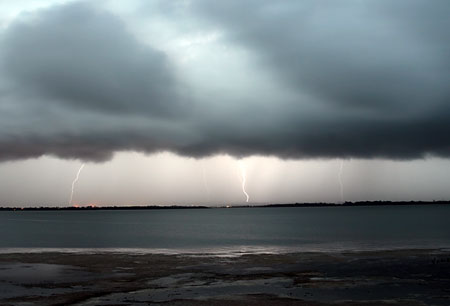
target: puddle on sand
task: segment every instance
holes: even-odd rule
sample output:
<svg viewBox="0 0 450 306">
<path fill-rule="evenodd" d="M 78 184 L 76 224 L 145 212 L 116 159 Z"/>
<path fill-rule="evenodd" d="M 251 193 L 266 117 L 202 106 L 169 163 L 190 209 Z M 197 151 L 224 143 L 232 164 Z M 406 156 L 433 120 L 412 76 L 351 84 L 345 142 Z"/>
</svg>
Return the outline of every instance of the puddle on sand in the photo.
<svg viewBox="0 0 450 306">
<path fill-rule="evenodd" d="M 0 280 L 15 284 L 31 285 L 45 283 L 55 283 L 72 282 L 82 280 L 91 275 L 91 273 L 84 271 L 78 267 L 52 264 L 32 263 L 33 264 L 25 263 L 13 263 L 11 264 L 0 264 Z"/>
<path fill-rule="evenodd" d="M 7 264 L 0 264 L 0 300 L 10 298 L 25 296 L 46 296 L 73 291 L 73 288 L 67 288 L 63 286 L 59 288 L 54 288 L 66 283 L 70 283 L 82 281 L 93 277 L 93 274 L 76 267 L 72 266 L 50 264 L 32 263 L 9 263 Z M 51 288 L 44 288 L 48 284 L 56 284 Z"/>
</svg>

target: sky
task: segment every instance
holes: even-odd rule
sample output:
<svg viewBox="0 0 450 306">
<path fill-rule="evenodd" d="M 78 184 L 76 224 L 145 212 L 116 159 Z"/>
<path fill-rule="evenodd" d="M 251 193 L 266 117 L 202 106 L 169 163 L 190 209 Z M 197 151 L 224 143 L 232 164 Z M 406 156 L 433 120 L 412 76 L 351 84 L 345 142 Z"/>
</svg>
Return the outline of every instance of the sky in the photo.
<svg viewBox="0 0 450 306">
<path fill-rule="evenodd" d="M 450 55 L 449 20 L 450 4 L 447 0 L 347 0 L 257 1 L 157 0 L 39 1 L 0 1 L 0 206 L 133 205 L 222 205 L 246 203 L 246 191 L 251 204 L 377 200 L 433 200 L 450 199 Z M 78 180 L 73 183 L 82 164 Z"/>
</svg>

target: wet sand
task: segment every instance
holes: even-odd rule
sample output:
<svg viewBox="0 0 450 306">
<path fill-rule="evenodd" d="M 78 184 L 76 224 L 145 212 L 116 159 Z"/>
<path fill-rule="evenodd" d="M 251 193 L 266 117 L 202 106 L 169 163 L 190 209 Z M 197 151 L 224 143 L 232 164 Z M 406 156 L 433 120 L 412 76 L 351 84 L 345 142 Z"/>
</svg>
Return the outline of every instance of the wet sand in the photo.
<svg viewBox="0 0 450 306">
<path fill-rule="evenodd" d="M 245 255 L 237 257 L 168 255 L 152 254 L 97 253 L 93 254 L 65 253 L 28 253 L 0 254 L 0 305 L 173 305 L 450 305 L 450 252 L 446 250 L 397 250 L 360 252 L 273 254 Z"/>
</svg>

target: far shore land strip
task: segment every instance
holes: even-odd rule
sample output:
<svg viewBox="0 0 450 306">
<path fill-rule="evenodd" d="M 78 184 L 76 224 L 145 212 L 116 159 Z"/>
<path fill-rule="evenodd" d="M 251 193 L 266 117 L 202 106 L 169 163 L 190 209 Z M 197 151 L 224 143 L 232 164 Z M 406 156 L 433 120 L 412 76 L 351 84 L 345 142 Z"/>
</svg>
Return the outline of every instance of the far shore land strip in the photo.
<svg viewBox="0 0 450 306">
<path fill-rule="evenodd" d="M 277 204 L 247 205 L 223 205 L 217 206 L 195 205 L 151 205 L 109 206 L 100 206 L 88 204 L 86 205 L 60 206 L 46 206 L 24 207 L 16 207 L 6 206 L 0 207 L 0 211 L 19 211 L 60 210 L 64 211 L 79 210 L 144 210 L 167 209 L 210 209 L 233 208 L 271 208 L 294 207 L 298 208 L 307 207 L 345 207 L 368 206 L 396 206 L 419 205 L 450 205 L 450 200 L 437 200 L 435 201 L 364 201 L 337 203 L 327 203 L 323 202 L 311 203 L 299 203 Z"/>
</svg>

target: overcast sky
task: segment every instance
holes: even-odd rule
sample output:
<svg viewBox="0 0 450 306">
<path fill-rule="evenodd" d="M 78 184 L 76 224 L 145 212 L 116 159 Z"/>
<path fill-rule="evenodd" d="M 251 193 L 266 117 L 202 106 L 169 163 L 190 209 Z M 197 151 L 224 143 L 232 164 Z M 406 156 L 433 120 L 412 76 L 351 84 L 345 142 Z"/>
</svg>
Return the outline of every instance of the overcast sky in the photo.
<svg viewBox="0 0 450 306">
<path fill-rule="evenodd" d="M 242 190 L 242 170 L 246 176 L 246 188 L 252 203 L 364 200 L 417 200 L 450 199 L 450 37 L 450 3 L 446 0 L 392 0 L 212 1 L 203 0 L 145 1 L 21 1 L 0 1 L 0 205 L 68 205 L 72 183 L 80 166 L 86 163 L 75 186 L 73 204 L 216 204 L 243 203 L 246 198 Z"/>
</svg>

